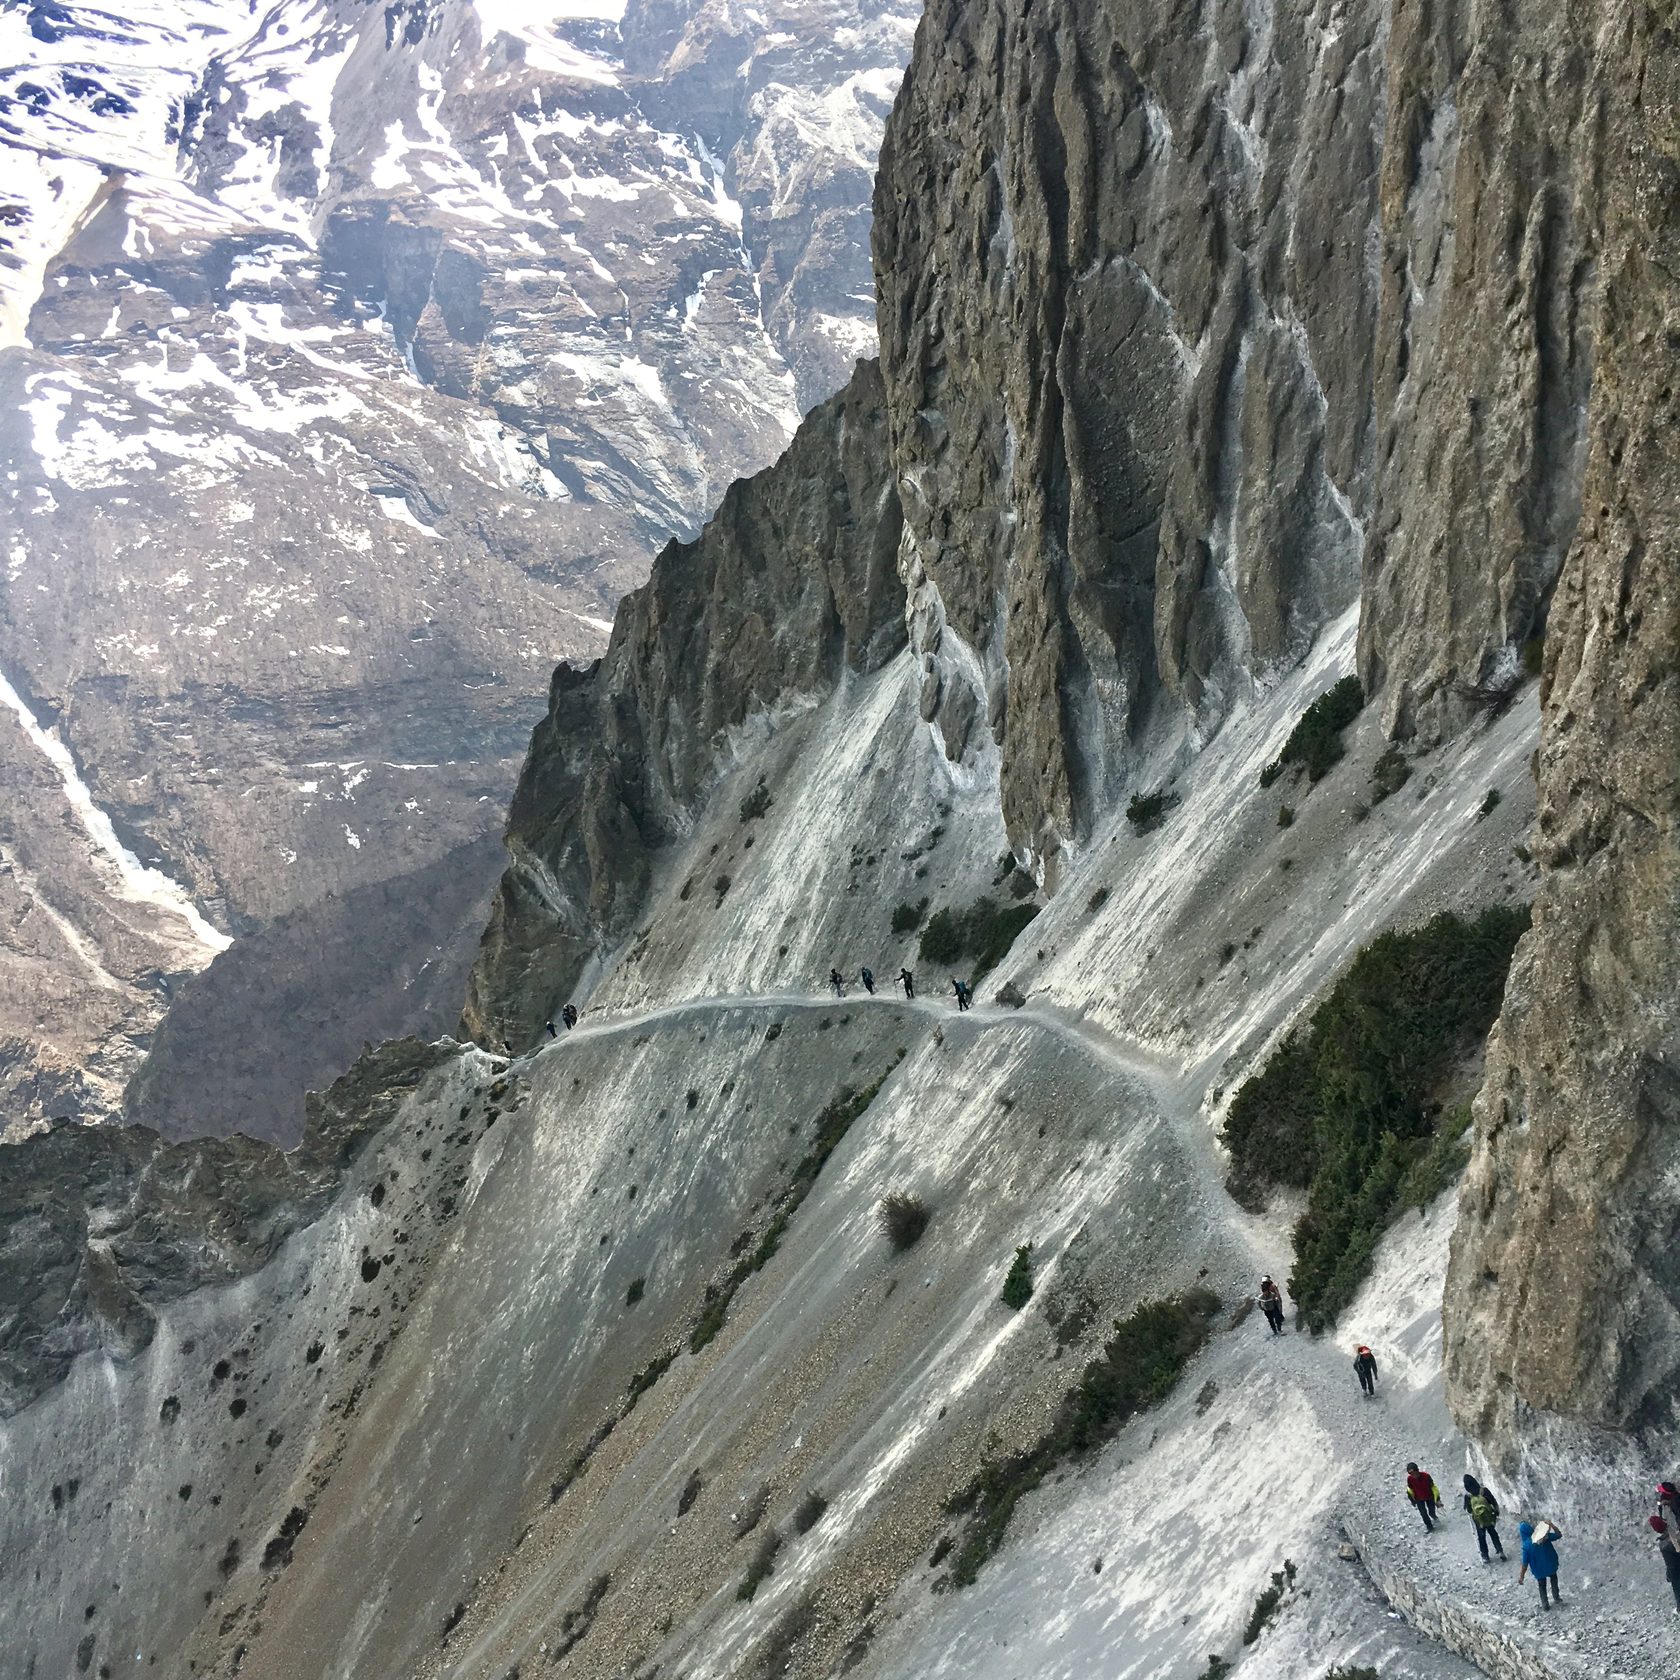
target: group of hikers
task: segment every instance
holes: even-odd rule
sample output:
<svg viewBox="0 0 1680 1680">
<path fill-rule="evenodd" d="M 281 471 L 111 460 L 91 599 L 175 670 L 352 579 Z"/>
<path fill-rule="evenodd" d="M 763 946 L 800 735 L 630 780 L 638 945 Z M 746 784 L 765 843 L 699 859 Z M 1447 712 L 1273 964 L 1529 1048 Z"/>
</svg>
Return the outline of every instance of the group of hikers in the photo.
<svg viewBox="0 0 1680 1680">
<path fill-rule="evenodd" d="M 972 1006 L 973 995 L 971 986 L 960 979 L 952 978 L 952 987 L 959 1012 L 968 1010 Z M 914 975 L 907 967 L 901 967 L 898 980 L 908 1001 L 915 998 Z M 845 997 L 846 979 L 837 968 L 830 968 L 829 983 L 836 997 Z M 876 992 L 875 975 L 866 965 L 859 970 L 859 980 L 868 995 L 874 996 Z"/>
<path fill-rule="evenodd" d="M 1518 1585 L 1531 1575 L 1535 1579 L 1543 1610 L 1561 1604 L 1557 1543 L 1564 1535 L 1556 1523 L 1545 1520 L 1519 1522 L 1517 1532 L 1521 1547 Z M 1656 1486 L 1656 1510 L 1647 1518 L 1674 1600 L 1674 1613 L 1680 1616 L 1680 1489 L 1665 1479 Z M 1472 1522 L 1482 1563 L 1508 1561 L 1499 1530 L 1501 1508 L 1493 1491 L 1467 1472 L 1463 1477 L 1462 1509 Z M 1420 1514 L 1425 1530 L 1433 1533 L 1441 1514 L 1442 1496 L 1432 1476 L 1413 1461 L 1405 1464 L 1405 1496 Z M 1284 1333 L 1284 1297 L 1280 1288 L 1268 1274 L 1261 1279 L 1257 1292 L 1259 1304 L 1273 1335 Z M 1378 1377 L 1378 1364 L 1370 1346 L 1360 1343 L 1352 1361 L 1364 1398 L 1374 1398 Z"/>
</svg>

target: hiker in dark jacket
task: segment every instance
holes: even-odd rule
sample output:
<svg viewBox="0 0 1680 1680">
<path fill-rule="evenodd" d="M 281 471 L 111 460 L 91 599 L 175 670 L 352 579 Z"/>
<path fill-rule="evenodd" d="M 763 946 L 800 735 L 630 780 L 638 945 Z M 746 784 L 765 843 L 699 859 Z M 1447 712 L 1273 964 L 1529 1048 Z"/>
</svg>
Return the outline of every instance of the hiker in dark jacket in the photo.
<svg viewBox="0 0 1680 1680">
<path fill-rule="evenodd" d="M 1680 1534 L 1669 1519 L 1669 1509 L 1665 1502 L 1647 1521 L 1654 1535 L 1655 1540 L 1675 1602 L 1675 1614 L 1680 1616 Z"/>
<path fill-rule="evenodd" d="M 1562 1602 L 1557 1580 L 1559 1564 L 1554 1541 L 1562 1536 L 1562 1531 L 1552 1524 L 1544 1521 L 1536 1525 L 1525 1522 L 1519 1523 L 1518 1532 L 1522 1545 L 1522 1562 L 1517 1580 L 1520 1585 L 1526 1574 L 1532 1574 L 1539 1590 L 1542 1608 L 1547 1610 Z"/>
<path fill-rule="evenodd" d="M 579 1013 L 575 1005 L 567 1002 L 562 1011 L 562 1020 L 569 1031 L 575 1027 L 579 1017 Z"/>
<path fill-rule="evenodd" d="M 873 973 L 867 966 L 860 969 L 860 980 L 869 996 L 875 995 L 875 985 Z"/>
<path fill-rule="evenodd" d="M 550 1039 L 556 1039 L 558 1035 L 552 1019 L 545 1020 L 545 1029 Z"/>
<path fill-rule="evenodd" d="M 837 968 L 831 968 L 830 983 L 837 997 L 844 997 L 844 983 L 843 978 Z"/>
<path fill-rule="evenodd" d="M 899 979 L 904 989 L 906 1000 L 914 999 L 914 984 L 913 973 L 907 968 L 901 968 Z"/>
<path fill-rule="evenodd" d="M 1406 1486 L 1408 1499 L 1418 1509 L 1426 1530 L 1433 1532 L 1440 1498 L 1439 1491 L 1432 1477 L 1427 1473 L 1421 1471 L 1416 1462 L 1408 1462 L 1406 1466 Z"/>
<path fill-rule="evenodd" d="M 1362 1390 L 1366 1397 L 1374 1397 L 1378 1372 L 1377 1363 L 1371 1349 L 1362 1343 L 1358 1348 L 1353 1362 Z"/>
<path fill-rule="evenodd" d="M 1281 1290 L 1267 1274 L 1261 1280 L 1258 1291 L 1259 1303 L 1273 1334 L 1282 1335 L 1284 1330 L 1284 1304 Z"/>
<path fill-rule="evenodd" d="M 952 984 L 958 1007 L 960 1012 L 966 1012 L 970 1006 L 971 996 L 969 987 L 962 980 L 953 978 Z"/>
<path fill-rule="evenodd" d="M 1489 1563 L 1489 1543 L 1490 1539 L 1500 1561 L 1507 1561 L 1497 1527 L 1500 1511 L 1497 1500 L 1490 1489 L 1486 1488 L 1471 1475 L 1465 1474 L 1463 1478 L 1464 1492 L 1462 1505 L 1474 1524 L 1481 1558 L 1484 1564 Z"/>
<path fill-rule="evenodd" d="M 1670 1533 L 1680 1536 L 1680 1490 L 1671 1481 L 1663 1480 L 1658 1483 L 1656 1488 L 1657 1510 L 1663 1517 Z"/>
</svg>

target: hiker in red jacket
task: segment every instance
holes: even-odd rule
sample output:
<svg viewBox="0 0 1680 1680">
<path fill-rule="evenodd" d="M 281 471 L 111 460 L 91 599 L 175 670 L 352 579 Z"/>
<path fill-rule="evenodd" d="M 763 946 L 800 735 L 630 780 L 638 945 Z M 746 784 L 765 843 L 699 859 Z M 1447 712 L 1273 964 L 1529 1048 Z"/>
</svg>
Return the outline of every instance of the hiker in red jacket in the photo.
<svg viewBox="0 0 1680 1680">
<path fill-rule="evenodd" d="M 1432 1476 L 1420 1470 L 1416 1462 L 1408 1462 L 1406 1466 L 1407 1497 L 1420 1512 L 1426 1531 L 1433 1532 L 1440 1496 Z"/>
</svg>

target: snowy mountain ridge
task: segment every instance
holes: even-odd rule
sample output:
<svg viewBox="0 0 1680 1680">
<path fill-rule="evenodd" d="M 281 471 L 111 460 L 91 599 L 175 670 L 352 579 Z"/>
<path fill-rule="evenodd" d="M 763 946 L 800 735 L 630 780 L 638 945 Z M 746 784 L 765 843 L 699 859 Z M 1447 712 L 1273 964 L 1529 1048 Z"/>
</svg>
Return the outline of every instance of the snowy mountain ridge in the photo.
<svg viewBox="0 0 1680 1680">
<path fill-rule="evenodd" d="M 727 481 L 768 461 L 873 340 L 866 211 L 874 151 L 914 23 L 908 6 L 869 16 L 847 3 L 511 6 L 282 0 L 264 7 L 29 5 L 0 12 L 0 144 L 14 164 L 0 198 L 4 421 L 0 421 L 0 666 L 32 714 L 73 752 L 89 794 L 222 933 L 239 940 L 298 916 L 337 921 L 340 894 L 378 892 L 389 982 L 353 981 L 369 1036 L 449 1021 L 477 912 L 456 904 L 440 928 L 392 885 L 450 855 L 487 860 L 533 706 L 556 656 L 588 657 L 660 541 L 693 531 Z M 0 1018 L 14 1124 L 111 1114 L 187 964 L 151 930 L 83 1002 L 56 979 L 62 1010 Z M 0 955 L 20 976 L 102 944 L 99 872 L 42 799 L 17 819 L 4 895 L 40 928 Z M 303 1081 L 327 1077 L 360 1038 L 320 1044 L 264 1098 L 263 1050 L 218 1082 L 247 1092 L 233 1104 L 150 1077 L 141 1110 L 167 1127 L 296 1129 Z M 315 790 L 315 764 L 369 768 L 335 799 Z M 236 1042 L 252 1042 L 252 1006 L 214 1004 Z M 491 871 L 474 863 L 470 902 L 482 905 Z M 389 696 L 370 716 L 357 694 Z"/>
</svg>

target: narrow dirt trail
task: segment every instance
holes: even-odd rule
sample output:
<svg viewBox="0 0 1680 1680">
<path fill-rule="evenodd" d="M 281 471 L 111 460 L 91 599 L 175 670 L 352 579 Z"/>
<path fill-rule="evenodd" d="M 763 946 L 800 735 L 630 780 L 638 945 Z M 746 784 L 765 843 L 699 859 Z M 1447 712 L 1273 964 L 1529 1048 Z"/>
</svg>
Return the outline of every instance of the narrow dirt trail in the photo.
<svg viewBox="0 0 1680 1680">
<path fill-rule="evenodd" d="M 1531 1582 L 1517 1588 L 1519 1512 L 1507 1506 L 1501 1528 L 1510 1563 L 1483 1566 L 1458 1500 L 1467 1448 L 1456 1437 L 1437 1378 L 1421 1387 L 1390 1380 L 1369 1403 L 1359 1393 L 1347 1350 L 1333 1340 L 1290 1329 L 1274 1338 L 1255 1314 L 1251 1341 L 1232 1348 L 1227 1358 L 1246 1370 L 1268 1366 L 1306 1399 L 1320 1428 L 1336 1445 L 1336 1462 L 1325 1471 L 1343 1486 L 1344 1526 L 1376 1554 L 1366 1562 L 1403 1579 L 1462 1623 L 1474 1623 L 1504 1655 L 1490 1671 L 1545 1680 L 1669 1680 L 1680 1671 L 1680 1636 L 1659 1562 L 1633 1545 L 1613 1552 L 1568 1538 L 1562 1547 L 1568 1608 L 1544 1617 Z M 978 1004 L 961 1013 L 943 996 L 906 999 L 890 993 L 834 995 L 789 992 L 695 997 L 636 1012 L 590 1018 L 510 1061 L 515 1070 L 564 1051 L 568 1043 L 632 1037 L 658 1024 L 752 1012 L 884 1010 L 937 1025 L 955 1036 L 1001 1030 L 1045 1034 L 1137 1087 L 1170 1127 L 1197 1173 L 1208 1209 L 1226 1209 L 1226 1227 L 1252 1261 L 1253 1272 L 1287 1276 L 1291 1259 L 1289 1230 L 1282 1219 L 1245 1215 L 1224 1190 L 1223 1155 L 1201 1109 L 1207 1065 L 1186 1066 L 1129 1043 L 1092 1021 L 1045 1009 Z M 456 1680 L 477 1674 L 484 1656 L 551 1583 L 545 1577 L 533 1582 L 500 1612 L 449 1670 Z M 1416 1458 L 1435 1474 L 1446 1500 L 1440 1529 L 1428 1535 L 1402 1493 L 1403 1466 Z"/>
</svg>

